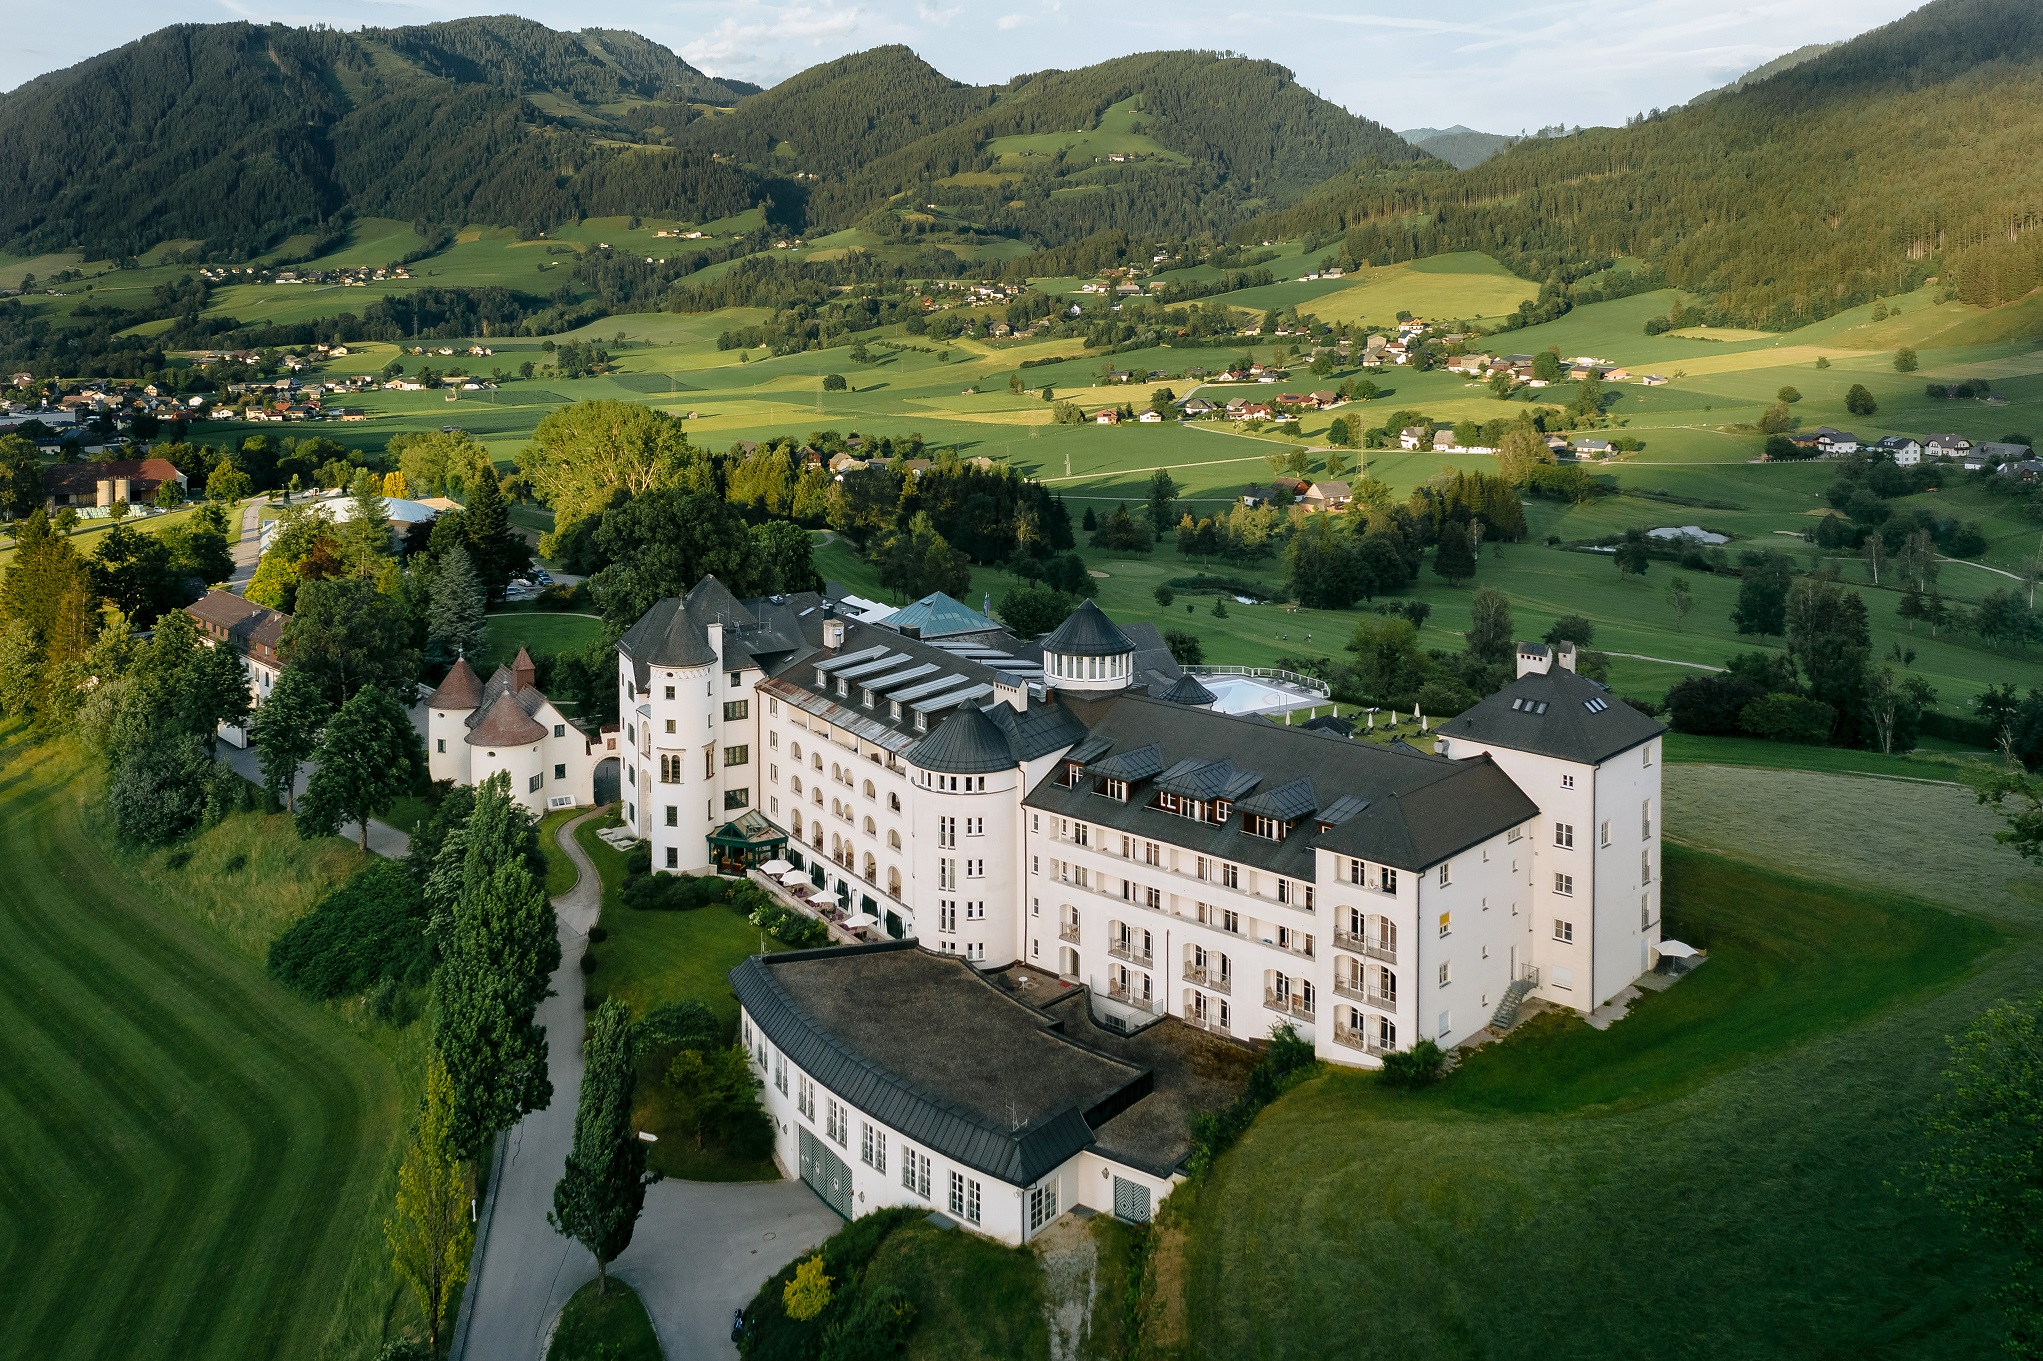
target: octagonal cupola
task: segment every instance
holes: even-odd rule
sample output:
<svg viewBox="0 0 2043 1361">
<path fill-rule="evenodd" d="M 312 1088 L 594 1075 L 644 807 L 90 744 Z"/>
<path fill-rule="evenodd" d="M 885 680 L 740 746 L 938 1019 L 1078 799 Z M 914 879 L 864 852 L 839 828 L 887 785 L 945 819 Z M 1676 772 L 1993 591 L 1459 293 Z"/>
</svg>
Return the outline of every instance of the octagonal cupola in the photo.
<svg viewBox="0 0 2043 1361">
<path fill-rule="evenodd" d="M 1087 599 L 1042 643 L 1045 680 L 1051 689 L 1077 693 L 1098 693 L 1120 690 L 1130 685 L 1135 644 L 1095 603 Z"/>
</svg>

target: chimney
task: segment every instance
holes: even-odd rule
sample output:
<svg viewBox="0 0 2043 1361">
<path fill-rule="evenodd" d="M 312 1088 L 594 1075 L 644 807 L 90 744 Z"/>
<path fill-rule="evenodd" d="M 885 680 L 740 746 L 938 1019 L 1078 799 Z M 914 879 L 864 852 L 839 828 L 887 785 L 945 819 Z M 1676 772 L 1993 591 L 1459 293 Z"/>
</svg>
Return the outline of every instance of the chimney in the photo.
<svg viewBox="0 0 2043 1361">
<path fill-rule="evenodd" d="M 1576 645 L 1571 642 L 1562 642 L 1554 646 L 1555 657 L 1559 666 L 1571 673 L 1577 670 L 1577 652 Z"/>
<path fill-rule="evenodd" d="M 1554 658 L 1553 650 L 1543 643 L 1533 642 L 1521 642 L 1517 649 L 1516 675 L 1519 679 L 1532 674 L 1548 674 L 1552 669 Z"/>
<path fill-rule="evenodd" d="M 823 646 L 834 651 L 842 648 L 845 638 L 845 623 L 841 618 L 831 617 L 824 620 L 823 629 Z"/>
</svg>

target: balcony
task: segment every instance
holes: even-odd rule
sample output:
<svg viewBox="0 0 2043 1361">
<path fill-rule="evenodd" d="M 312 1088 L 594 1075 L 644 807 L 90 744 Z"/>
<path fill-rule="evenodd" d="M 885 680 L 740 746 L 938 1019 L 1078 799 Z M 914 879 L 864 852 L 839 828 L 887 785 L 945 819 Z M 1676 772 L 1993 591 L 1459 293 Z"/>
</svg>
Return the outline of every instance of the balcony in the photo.
<svg viewBox="0 0 2043 1361">
<path fill-rule="evenodd" d="M 1334 1041 L 1338 1044 L 1365 1052 L 1373 1056 L 1381 1057 L 1396 1051 L 1370 1037 L 1366 1029 L 1346 1026 L 1336 1026 L 1333 1035 Z"/>
<path fill-rule="evenodd" d="M 1372 992 L 1363 984 L 1337 977 L 1334 986 L 1335 994 L 1342 998 L 1360 1002 L 1368 1006 L 1394 1016 L 1399 1012 L 1395 995 L 1386 995 L 1379 992 Z"/>
<path fill-rule="evenodd" d="M 1145 1013 L 1153 1011 L 1155 1005 L 1153 998 L 1144 998 L 1134 995 L 1126 984 L 1110 983 L 1106 994 L 1111 1000 L 1120 1004 Z"/>
<path fill-rule="evenodd" d="M 1227 1036 L 1231 1035 L 1231 1029 L 1220 1021 L 1217 1015 L 1210 1014 L 1204 1017 L 1188 1014 L 1180 1018 L 1185 1024 L 1220 1035 Z"/>
<path fill-rule="evenodd" d="M 1215 968 L 1186 965 L 1182 976 L 1185 982 L 1196 984 L 1221 994 L 1231 994 L 1231 977 Z"/>
<path fill-rule="evenodd" d="M 1281 995 L 1273 991 L 1266 991 L 1265 1005 L 1267 1009 L 1308 1020 L 1313 1020 L 1315 1013 L 1313 1008 L 1302 996 L 1292 995 Z"/>
<path fill-rule="evenodd" d="M 1364 936 L 1353 935 L 1345 931 L 1335 930 L 1334 944 L 1339 948 L 1392 964 L 1397 963 L 1397 951 L 1391 947 L 1387 947 Z"/>
<path fill-rule="evenodd" d="M 1060 928 L 1059 937 L 1062 941 L 1073 944 L 1079 944 L 1081 934 L 1079 923 L 1066 923 Z"/>
<path fill-rule="evenodd" d="M 1147 968 L 1153 966 L 1153 954 L 1146 952 L 1137 952 L 1129 942 L 1116 942 L 1110 945 L 1108 953 L 1115 958 Z"/>
</svg>

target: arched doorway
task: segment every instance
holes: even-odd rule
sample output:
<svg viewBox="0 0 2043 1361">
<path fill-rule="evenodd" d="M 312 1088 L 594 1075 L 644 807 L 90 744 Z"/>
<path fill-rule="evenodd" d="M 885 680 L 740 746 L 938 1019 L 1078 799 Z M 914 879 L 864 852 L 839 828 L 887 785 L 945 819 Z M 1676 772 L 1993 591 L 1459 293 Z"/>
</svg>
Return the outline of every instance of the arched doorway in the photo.
<svg viewBox="0 0 2043 1361">
<path fill-rule="evenodd" d="M 598 807 L 617 802 L 621 796 L 621 766 L 619 757 L 607 757 L 597 763 L 594 775 L 593 800 Z"/>
</svg>

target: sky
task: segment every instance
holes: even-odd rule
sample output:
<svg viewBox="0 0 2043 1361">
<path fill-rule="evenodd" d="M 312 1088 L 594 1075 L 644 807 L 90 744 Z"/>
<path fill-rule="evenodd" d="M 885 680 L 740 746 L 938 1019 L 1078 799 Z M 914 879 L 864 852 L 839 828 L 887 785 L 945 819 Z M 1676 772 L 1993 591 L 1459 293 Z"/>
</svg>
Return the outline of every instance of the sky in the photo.
<svg viewBox="0 0 2043 1361">
<path fill-rule="evenodd" d="M 1429 6 L 1376 0 L 1175 0 L 1107 6 L 1082 0 L 635 0 L 627 5 L 585 0 L 80 0 L 79 6 L 14 5 L 0 49 L 0 91 L 173 23 L 242 20 L 337 27 L 398 26 L 509 10 L 557 28 L 626 27 L 663 43 L 706 72 L 768 85 L 821 61 L 887 43 L 907 43 L 952 78 L 986 84 L 1036 70 L 1074 68 L 1136 51 L 1190 48 L 1234 51 L 1289 66 L 1301 83 L 1351 111 L 1395 128 L 1465 126 L 1507 134 L 1552 125 L 1618 124 L 1633 113 L 1674 105 L 1806 43 L 1841 40 L 1903 15 L 1917 0 L 1767 0 L 1710 4 L 1682 0 L 1459 0 L 1452 18 L 1426 17 Z"/>
</svg>

